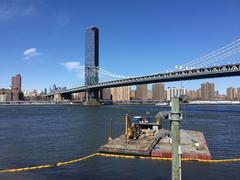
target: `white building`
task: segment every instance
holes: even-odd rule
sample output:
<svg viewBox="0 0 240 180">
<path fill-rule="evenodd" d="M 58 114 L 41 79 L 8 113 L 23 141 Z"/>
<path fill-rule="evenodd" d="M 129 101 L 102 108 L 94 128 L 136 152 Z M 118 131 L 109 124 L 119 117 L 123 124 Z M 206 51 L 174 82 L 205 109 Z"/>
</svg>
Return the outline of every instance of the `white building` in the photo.
<svg viewBox="0 0 240 180">
<path fill-rule="evenodd" d="M 182 95 L 187 95 L 187 89 L 185 88 L 180 88 L 175 87 L 171 88 L 168 88 L 167 93 L 167 100 L 170 101 L 172 97 L 176 97 L 174 96 L 180 97 Z"/>
<path fill-rule="evenodd" d="M 7 95 L 5 94 L 0 94 L 0 102 L 6 102 L 7 100 Z"/>
</svg>

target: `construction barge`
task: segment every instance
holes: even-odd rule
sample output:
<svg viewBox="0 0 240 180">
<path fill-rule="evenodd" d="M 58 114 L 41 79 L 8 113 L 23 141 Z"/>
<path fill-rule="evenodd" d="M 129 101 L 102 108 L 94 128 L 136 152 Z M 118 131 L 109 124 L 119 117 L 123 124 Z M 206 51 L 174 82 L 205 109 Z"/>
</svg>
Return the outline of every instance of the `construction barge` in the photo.
<svg viewBox="0 0 240 180">
<path fill-rule="evenodd" d="M 125 133 L 114 139 L 112 139 L 112 123 L 110 120 L 109 135 L 108 143 L 104 145 L 99 148 L 99 152 L 104 153 L 128 155 L 148 156 L 153 157 L 168 158 L 172 158 L 172 143 L 171 132 L 168 130 L 163 128 L 161 122 L 162 119 L 168 119 L 168 112 L 159 112 L 155 117 L 155 122 L 151 122 L 147 119 L 140 116 L 135 116 L 131 122 L 128 114 L 126 114 L 125 123 Z M 211 155 L 209 150 L 203 133 L 202 132 L 180 129 L 180 137 L 181 157 L 186 159 L 193 160 L 201 159 L 204 160 L 211 160 Z"/>
</svg>

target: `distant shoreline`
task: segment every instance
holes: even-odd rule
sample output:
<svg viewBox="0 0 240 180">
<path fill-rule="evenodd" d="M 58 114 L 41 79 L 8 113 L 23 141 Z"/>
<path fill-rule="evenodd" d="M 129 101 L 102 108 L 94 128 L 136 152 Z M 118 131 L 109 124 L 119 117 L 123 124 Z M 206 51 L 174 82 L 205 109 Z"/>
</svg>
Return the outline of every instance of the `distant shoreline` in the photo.
<svg viewBox="0 0 240 180">
<path fill-rule="evenodd" d="M 240 101 L 191 101 L 187 104 L 192 105 L 240 105 Z"/>
<path fill-rule="evenodd" d="M 0 107 L 1 105 L 4 106 L 8 106 L 9 104 L 9 106 L 13 105 L 11 106 L 15 105 L 16 106 L 21 105 L 25 106 L 26 104 L 26 106 L 31 105 L 81 105 L 81 103 L 77 103 L 63 102 L 9 102 L 3 103 L 5 102 L 0 102 Z"/>
<path fill-rule="evenodd" d="M 54 101 L 48 102 L 32 102 L 23 101 L 19 102 L 0 102 L 0 106 L 37 106 L 50 105 L 48 106 L 55 105 L 83 105 L 83 103 L 77 102 L 64 101 L 62 102 L 52 102 Z M 183 103 L 183 104 L 188 105 L 240 105 L 240 101 L 191 101 L 187 103 Z M 122 103 L 116 102 L 115 103 L 111 103 L 101 104 L 102 105 L 155 105 L 161 107 L 161 106 L 162 105 L 156 105 L 156 103 L 154 102 L 149 103 L 139 102 L 140 103 L 132 102 L 127 102 L 129 103 L 123 102 Z M 163 108 L 165 105 L 162 106 Z M 167 106 L 169 106 L 168 104 Z"/>
</svg>

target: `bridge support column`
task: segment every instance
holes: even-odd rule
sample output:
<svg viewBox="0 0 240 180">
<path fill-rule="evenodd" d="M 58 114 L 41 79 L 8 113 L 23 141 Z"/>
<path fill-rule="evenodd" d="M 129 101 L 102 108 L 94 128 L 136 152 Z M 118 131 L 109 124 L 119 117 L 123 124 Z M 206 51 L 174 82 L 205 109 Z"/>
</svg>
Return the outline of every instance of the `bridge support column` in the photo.
<svg viewBox="0 0 240 180">
<path fill-rule="evenodd" d="M 99 90 L 87 90 L 86 93 L 86 99 L 84 103 L 82 104 L 87 105 L 100 105 L 99 100 Z"/>
<path fill-rule="evenodd" d="M 59 102 L 63 100 L 63 98 L 61 94 L 60 93 L 56 93 L 55 95 L 54 93 L 54 98 L 52 99 L 56 102 Z"/>
</svg>

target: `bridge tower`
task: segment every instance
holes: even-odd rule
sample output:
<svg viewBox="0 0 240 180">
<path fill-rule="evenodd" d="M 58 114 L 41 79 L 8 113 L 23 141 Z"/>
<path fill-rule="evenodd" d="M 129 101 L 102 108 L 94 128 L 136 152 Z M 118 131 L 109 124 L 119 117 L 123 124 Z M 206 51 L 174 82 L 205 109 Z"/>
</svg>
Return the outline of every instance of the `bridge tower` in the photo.
<svg viewBox="0 0 240 180">
<path fill-rule="evenodd" d="M 97 27 L 91 27 L 87 29 L 85 33 L 85 86 L 94 85 L 99 83 L 99 31 Z M 98 102 L 99 98 L 99 90 L 87 90 L 86 93 L 86 104 L 95 104 Z"/>
</svg>

